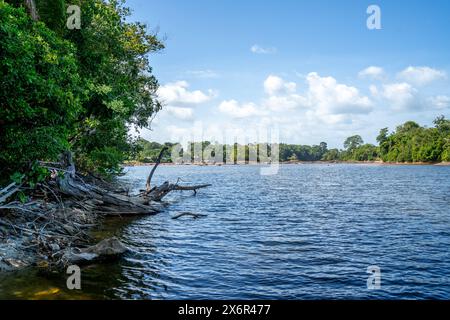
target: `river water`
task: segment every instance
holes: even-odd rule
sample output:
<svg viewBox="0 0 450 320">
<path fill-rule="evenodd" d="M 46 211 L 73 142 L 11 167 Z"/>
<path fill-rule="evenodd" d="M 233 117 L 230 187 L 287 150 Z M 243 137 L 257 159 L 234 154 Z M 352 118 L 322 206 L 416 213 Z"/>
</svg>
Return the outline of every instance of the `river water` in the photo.
<svg viewBox="0 0 450 320">
<path fill-rule="evenodd" d="M 132 250 L 118 262 L 82 268 L 82 291 L 71 291 L 65 288 L 65 276 L 58 274 L 43 274 L 33 269 L 0 275 L 0 298 L 73 299 L 107 298 L 118 299 L 416 299 L 450 299 L 450 166 L 401 166 L 338 164 L 282 165 L 277 175 L 261 176 L 259 166 L 159 166 L 153 182 L 176 181 L 179 176 L 183 184 L 212 183 L 211 188 L 201 190 L 195 197 L 191 192 L 176 192 L 168 196 L 166 210 L 158 215 L 138 218 L 116 219 L 109 222 L 98 232 L 98 236 L 116 235 Z M 136 190 L 143 187 L 150 167 L 131 167 L 122 179 Z M 381 286 L 379 290 L 368 290 L 367 283 L 369 266 L 379 266 Z M 170 218 L 185 211 L 208 215 L 197 220 L 187 216 L 175 220 Z"/>
</svg>

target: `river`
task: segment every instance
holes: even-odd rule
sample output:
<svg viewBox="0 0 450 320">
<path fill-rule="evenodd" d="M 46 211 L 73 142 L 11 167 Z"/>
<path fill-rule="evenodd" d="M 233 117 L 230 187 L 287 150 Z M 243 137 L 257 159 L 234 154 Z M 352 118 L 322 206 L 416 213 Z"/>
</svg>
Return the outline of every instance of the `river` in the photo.
<svg viewBox="0 0 450 320">
<path fill-rule="evenodd" d="M 200 190 L 196 196 L 189 192 L 176 192 L 168 196 L 166 210 L 155 216 L 111 220 L 96 233 L 98 237 L 116 234 L 131 250 L 123 259 L 114 263 L 84 267 L 82 271 L 82 291 L 69 291 L 65 285 L 65 274 L 43 274 L 33 268 L 0 275 L 0 298 L 59 299 L 323 299 L 450 299 L 450 166 L 399 166 L 344 164 L 298 164 L 281 166 L 277 175 L 261 176 L 259 166 L 159 166 L 153 182 L 176 181 L 179 176 L 183 184 L 212 183 L 211 187 Z M 150 167 L 130 167 L 122 179 L 136 191 L 144 186 Z M 381 286 L 378 290 L 368 290 L 368 266 L 379 266 Z M 176 220 L 170 218 L 184 211 L 208 215 L 197 220 L 186 216 Z"/>
</svg>

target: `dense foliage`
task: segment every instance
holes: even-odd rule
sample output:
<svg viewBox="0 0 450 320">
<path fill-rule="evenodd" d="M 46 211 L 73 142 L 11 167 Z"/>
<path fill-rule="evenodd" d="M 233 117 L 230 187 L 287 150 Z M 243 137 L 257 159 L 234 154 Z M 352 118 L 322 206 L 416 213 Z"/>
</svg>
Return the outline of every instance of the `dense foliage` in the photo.
<svg viewBox="0 0 450 320">
<path fill-rule="evenodd" d="M 391 134 L 387 128 L 382 129 L 377 139 L 379 146 L 371 144 L 365 144 L 361 136 L 355 135 L 347 138 L 343 144 L 345 149 L 328 149 L 327 143 L 323 142 L 318 145 L 309 146 L 279 143 L 279 158 L 280 162 L 305 161 L 374 161 L 381 160 L 387 162 L 433 162 L 450 161 L 450 121 L 441 116 L 434 121 L 435 127 L 431 128 L 421 127 L 417 123 L 409 121 L 399 127 Z M 248 156 L 253 153 L 253 159 L 263 162 L 257 144 L 244 145 L 235 144 L 233 145 L 223 146 L 223 160 L 229 163 L 253 160 Z M 141 138 L 138 143 L 140 150 L 133 159 L 142 162 L 154 162 L 163 146 L 155 142 L 149 142 Z M 191 159 L 197 162 L 210 161 L 212 157 L 200 159 L 194 155 L 194 149 L 203 151 L 212 143 L 208 141 L 203 142 L 191 143 L 190 147 Z M 163 158 L 163 162 L 172 162 L 170 151 L 166 151 Z M 166 146 L 170 147 L 174 145 L 166 142 Z M 268 148 L 270 155 L 270 144 Z"/>
<path fill-rule="evenodd" d="M 69 137 L 74 131 L 73 125 L 81 109 L 80 96 L 81 92 L 77 61 L 74 46 L 69 42 L 60 38 L 43 24 L 32 21 L 23 9 L 16 9 L 0 1 L 0 77 L 1 81 L 0 90 L 0 169 L 9 173 L 26 165 L 32 160 L 41 159 L 53 159 L 63 150 L 69 148 Z"/>
<path fill-rule="evenodd" d="M 435 127 L 431 128 L 422 127 L 414 122 L 410 121 L 398 127 L 395 132 L 388 134 L 388 129 L 382 129 L 377 139 L 380 145 L 380 156 L 383 161 L 394 162 L 429 162 L 450 161 L 450 121 L 441 116 L 434 121 Z"/>
<path fill-rule="evenodd" d="M 0 174 L 3 178 L 17 171 L 26 170 L 34 160 L 55 160 L 60 152 L 67 149 L 74 151 L 77 163 L 83 169 L 108 174 L 117 173 L 120 169 L 119 165 L 133 148 L 133 142 L 128 133 L 130 125 L 139 128 L 147 126 L 149 120 L 161 107 L 155 96 L 158 84 L 152 73 L 148 54 L 162 49 L 163 45 L 156 36 L 147 32 L 145 24 L 126 22 L 129 11 L 121 1 L 83 0 L 72 0 L 69 5 L 78 5 L 81 9 L 81 29 L 70 30 L 66 26 L 67 15 L 66 11 L 67 5 L 64 0 L 35 0 L 39 21 L 33 21 L 25 7 L 23 0 L 0 1 L 0 154 Z"/>
<path fill-rule="evenodd" d="M 347 138 L 344 144 L 345 150 L 338 150 L 334 149 L 327 152 L 323 159 L 326 160 L 343 160 L 366 161 L 381 160 L 385 162 L 406 162 L 410 163 L 423 162 L 445 162 L 450 161 L 450 121 L 443 116 L 439 116 L 434 122 L 435 126 L 431 128 L 423 127 L 413 121 L 409 121 L 397 127 L 391 134 L 388 128 L 381 129 L 377 139 L 379 146 L 364 143 L 361 137 L 357 135 Z"/>
</svg>

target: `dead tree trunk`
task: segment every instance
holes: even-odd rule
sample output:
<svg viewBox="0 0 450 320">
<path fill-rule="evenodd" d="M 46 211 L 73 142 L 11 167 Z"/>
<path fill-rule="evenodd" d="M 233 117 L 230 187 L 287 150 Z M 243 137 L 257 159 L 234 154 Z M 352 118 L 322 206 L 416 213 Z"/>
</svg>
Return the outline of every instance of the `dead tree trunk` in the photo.
<svg viewBox="0 0 450 320">
<path fill-rule="evenodd" d="M 12 183 L 5 188 L 0 190 L 0 204 L 4 202 L 10 197 L 20 190 L 20 187 L 22 186 L 15 184 L 17 183 Z"/>
<path fill-rule="evenodd" d="M 144 200 L 143 204 L 147 204 L 153 201 L 161 201 L 166 195 L 172 191 L 190 191 L 188 190 L 194 191 L 194 194 L 196 194 L 198 189 L 206 188 L 212 185 L 206 184 L 190 186 L 181 186 L 177 183 L 170 183 L 167 181 L 161 185 L 156 187 L 151 188 L 151 180 L 153 176 L 156 169 L 160 163 L 163 153 L 168 149 L 165 146 L 161 151 L 147 179 L 146 190 L 142 195 Z"/>
<path fill-rule="evenodd" d="M 151 189 L 151 180 L 156 169 L 160 163 L 163 155 L 163 153 L 169 148 L 166 146 L 162 148 L 152 169 L 147 179 L 146 186 L 146 192 L 149 193 Z"/>
<path fill-rule="evenodd" d="M 77 176 L 71 153 L 67 152 L 62 155 L 61 163 L 64 168 L 63 172 L 63 176 L 56 179 L 56 184 L 60 193 L 72 197 L 79 199 L 87 200 L 87 204 L 93 211 L 109 215 L 125 215 L 156 214 L 162 210 L 162 206 L 158 203 L 169 193 L 173 191 L 192 191 L 196 194 L 197 190 L 211 186 L 207 184 L 188 186 L 182 186 L 177 183 L 170 183 L 167 181 L 161 185 L 150 188 L 152 178 L 161 160 L 163 152 L 168 148 L 164 147 L 161 151 L 156 162 L 147 179 L 147 190 L 138 196 L 131 197 L 115 193 L 90 184 L 86 183 Z"/>
<path fill-rule="evenodd" d="M 65 167 L 64 173 L 62 177 L 58 177 L 56 181 L 58 189 L 62 194 L 84 200 L 88 200 L 87 205 L 91 207 L 94 211 L 104 213 L 108 215 L 135 214 L 155 214 L 160 211 L 161 207 L 155 206 L 143 205 L 133 198 L 111 192 L 90 184 L 84 183 L 81 179 L 76 176 L 75 166 L 70 151 L 63 154 L 61 162 Z"/>
</svg>

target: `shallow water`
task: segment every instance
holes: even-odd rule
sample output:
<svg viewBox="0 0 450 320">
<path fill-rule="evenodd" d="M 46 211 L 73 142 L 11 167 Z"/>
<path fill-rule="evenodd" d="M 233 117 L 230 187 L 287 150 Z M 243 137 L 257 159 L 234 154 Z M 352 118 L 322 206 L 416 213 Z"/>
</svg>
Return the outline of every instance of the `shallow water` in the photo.
<svg viewBox="0 0 450 320">
<path fill-rule="evenodd" d="M 160 166 L 153 181 L 159 183 L 181 177 L 184 184 L 213 183 L 212 187 L 202 190 L 194 197 L 191 192 L 171 194 L 166 200 L 169 204 L 164 212 L 156 216 L 111 220 L 97 235 L 117 235 L 132 250 L 118 263 L 85 267 L 82 271 L 82 291 L 65 290 L 65 276 L 58 274 L 41 274 L 34 269 L 0 275 L 0 298 L 73 299 L 83 298 L 146 299 L 342 299 L 450 299 L 450 166 L 394 166 L 339 164 L 303 164 L 298 165 L 283 165 L 276 176 L 260 176 L 258 166 Z M 137 189 L 143 187 L 150 167 L 132 167 L 123 178 Z M 367 266 L 378 265 L 381 270 L 381 290 L 367 290 Z M 171 217 L 183 211 L 206 214 L 207 217 L 196 219 L 184 217 L 174 221 Z"/>
</svg>

